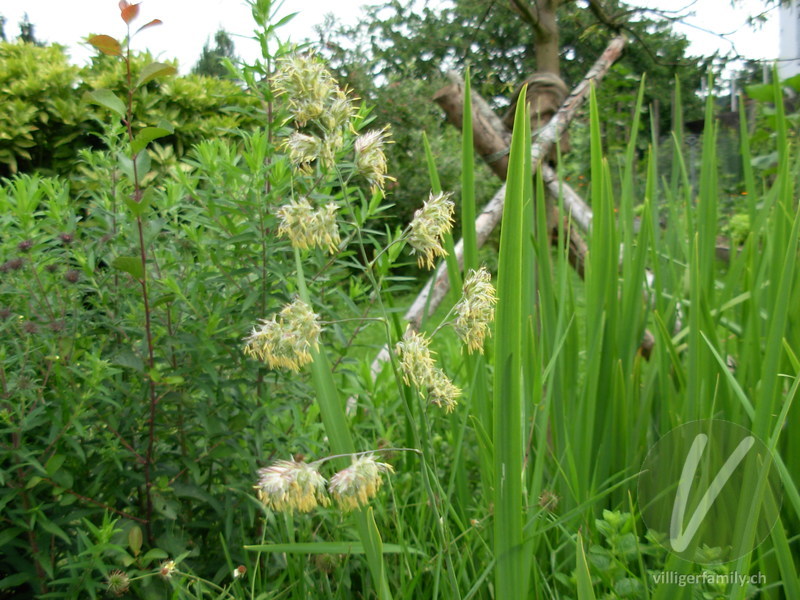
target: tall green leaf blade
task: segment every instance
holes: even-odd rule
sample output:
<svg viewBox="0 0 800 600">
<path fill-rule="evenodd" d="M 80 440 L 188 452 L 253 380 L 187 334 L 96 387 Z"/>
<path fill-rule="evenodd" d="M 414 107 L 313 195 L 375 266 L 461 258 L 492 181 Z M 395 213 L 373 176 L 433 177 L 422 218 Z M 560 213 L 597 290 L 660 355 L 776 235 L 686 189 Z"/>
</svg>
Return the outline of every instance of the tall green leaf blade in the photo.
<svg viewBox="0 0 800 600">
<path fill-rule="evenodd" d="M 467 69 L 464 92 L 462 131 L 462 174 L 461 178 L 462 206 L 461 218 L 462 222 L 462 236 L 464 247 L 464 273 L 468 274 L 471 269 L 478 269 L 477 241 L 475 226 L 476 211 L 474 189 L 474 160 L 471 88 L 470 73 Z"/>
<path fill-rule="evenodd" d="M 316 393 L 321 415 L 333 454 L 354 454 L 356 450 L 347 422 L 344 410 L 344 404 L 339 397 L 338 389 L 332 374 L 332 366 L 324 349 L 311 348 L 312 359 L 311 368 L 312 382 Z M 375 525 L 371 509 L 361 509 L 355 515 L 356 522 L 360 537 L 364 547 L 369 567 L 382 600 L 390 600 L 392 596 L 386 578 L 381 548 L 380 536 Z M 304 279 L 302 262 L 299 250 L 295 248 L 295 262 L 297 270 L 298 292 L 303 301 L 310 304 L 310 298 Z"/>
<path fill-rule="evenodd" d="M 494 547 L 497 564 L 495 574 L 496 597 L 500 600 L 514 600 L 526 596 L 529 573 L 524 568 L 525 560 L 522 552 L 523 530 L 523 419 L 521 369 L 522 339 L 522 301 L 527 277 L 522 265 L 523 249 L 523 199 L 526 177 L 530 179 L 531 173 L 525 171 L 525 153 L 531 150 L 525 144 L 525 129 L 527 125 L 526 87 L 522 89 L 518 99 L 511 148 L 500 243 L 496 320 L 494 384 L 494 418 L 495 482 Z"/>
<path fill-rule="evenodd" d="M 578 600 L 595 600 L 596 598 L 591 581 L 591 577 L 587 560 L 583 546 L 582 536 L 579 531 L 577 540 L 576 557 L 576 570 L 577 590 Z"/>
</svg>

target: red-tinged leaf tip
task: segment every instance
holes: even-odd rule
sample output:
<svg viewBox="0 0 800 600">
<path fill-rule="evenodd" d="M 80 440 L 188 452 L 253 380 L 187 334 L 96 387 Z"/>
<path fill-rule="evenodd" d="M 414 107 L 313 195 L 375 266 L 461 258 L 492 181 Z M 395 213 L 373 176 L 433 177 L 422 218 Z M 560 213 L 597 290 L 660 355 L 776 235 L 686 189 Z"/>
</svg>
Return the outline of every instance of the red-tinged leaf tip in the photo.
<svg viewBox="0 0 800 600">
<path fill-rule="evenodd" d="M 121 10 L 121 15 L 126 24 L 130 24 L 138 15 L 139 11 L 139 4 L 132 4 L 127 6 Z"/>
<path fill-rule="evenodd" d="M 154 19 L 139 28 L 136 32 L 137 33 L 138 33 L 145 29 L 162 24 L 162 21 L 159 19 Z"/>
<path fill-rule="evenodd" d="M 121 56 L 121 47 L 119 42 L 111 36 L 105 35 L 95 35 L 88 38 L 88 42 L 102 53 L 108 55 L 117 56 Z"/>
<path fill-rule="evenodd" d="M 119 5 L 120 10 L 122 11 L 126 9 L 129 5 L 129 3 L 125 0 L 120 0 Z"/>
</svg>

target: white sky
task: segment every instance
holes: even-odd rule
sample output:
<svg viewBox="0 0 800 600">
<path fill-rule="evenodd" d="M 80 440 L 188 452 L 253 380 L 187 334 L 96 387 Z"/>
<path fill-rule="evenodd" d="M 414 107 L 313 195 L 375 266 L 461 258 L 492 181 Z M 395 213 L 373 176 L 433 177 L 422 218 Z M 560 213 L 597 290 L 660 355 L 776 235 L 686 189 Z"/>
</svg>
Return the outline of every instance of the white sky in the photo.
<svg viewBox="0 0 800 600">
<path fill-rule="evenodd" d="M 133 39 L 133 49 L 148 49 L 160 59 L 178 58 L 182 73 L 190 70 L 197 60 L 205 43 L 221 27 L 232 34 L 239 55 L 247 60 L 258 56 L 257 45 L 244 37 L 251 37 L 254 26 L 249 9 L 244 0 L 143 0 L 137 23 L 142 24 L 154 18 L 160 18 L 165 24 L 145 31 Z M 16 37 L 18 31 L 17 24 L 26 12 L 34 25 L 37 38 L 47 42 L 57 42 L 67 46 L 74 63 L 84 64 L 94 51 L 81 45 L 81 39 L 91 33 L 104 33 L 122 39 L 126 29 L 120 17 L 116 0 L 0 0 L 0 15 L 6 16 L 6 36 Z M 731 49 L 730 43 L 698 28 L 724 33 L 736 32 L 727 38 L 734 42 L 738 52 L 750 58 L 773 59 L 778 55 L 778 27 L 777 10 L 772 10 L 768 23 L 758 32 L 745 26 L 746 18 L 764 9 L 762 0 L 737 0 L 737 9 L 732 8 L 730 0 L 696 0 L 689 9 L 697 15 L 688 21 L 697 27 L 678 27 L 692 41 L 691 52 L 698 55 L 710 54 L 719 48 L 724 53 Z M 281 13 L 300 12 L 293 21 L 280 31 L 294 41 L 313 36 L 313 26 L 322 21 L 325 14 L 331 13 L 348 23 L 354 23 L 358 18 L 362 4 L 378 4 L 381 0 L 285 0 Z M 693 0 L 637 0 L 631 4 L 674 10 L 687 6 Z M 435 5 L 438 0 L 427 0 Z"/>
</svg>

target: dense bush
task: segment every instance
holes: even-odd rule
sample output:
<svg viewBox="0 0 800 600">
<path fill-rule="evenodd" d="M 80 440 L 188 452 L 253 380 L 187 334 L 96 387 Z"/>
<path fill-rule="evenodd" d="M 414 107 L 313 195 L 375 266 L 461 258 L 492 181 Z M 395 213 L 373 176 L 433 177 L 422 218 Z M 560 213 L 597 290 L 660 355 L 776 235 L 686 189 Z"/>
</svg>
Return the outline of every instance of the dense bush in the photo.
<svg viewBox="0 0 800 600">
<path fill-rule="evenodd" d="M 80 148 L 101 146 L 103 113 L 83 101 L 83 93 L 98 89 L 109 89 L 119 94 L 127 87 L 124 63 L 109 56 L 101 56 L 94 59 L 91 65 L 80 69 L 70 64 L 63 48 L 57 45 L 41 46 L 18 41 L 0 43 L 0 101 L 4 108 L 0 117 L 0 175 L 36 171 L 45 174 L 69 174 L 73 168 Z M 168 122 L 175 128 L 175 134 L 161 141 L 173 148 L 175 155 L 182 156 L 194 143 L 230 133 L 237 128 L 251 129 L 264 124 L 265 118 L 254 110 L 260 104 L 235 81 L 196 75 L 188 75 L 161 82 L 152 82 L 142 90 L 135 107 L 136 124 Z M 147 53 L 134 56 L 131 65 L 133 78 L 153 59 Z"/>
</svg>

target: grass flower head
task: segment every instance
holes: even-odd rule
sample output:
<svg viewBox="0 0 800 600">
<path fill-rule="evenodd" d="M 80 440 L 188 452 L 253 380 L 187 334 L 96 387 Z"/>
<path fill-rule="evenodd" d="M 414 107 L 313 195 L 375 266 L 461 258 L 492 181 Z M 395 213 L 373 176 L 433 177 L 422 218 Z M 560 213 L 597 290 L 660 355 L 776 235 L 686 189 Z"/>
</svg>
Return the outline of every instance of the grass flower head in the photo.
<svg viewBox="0 0 800 600">
<path fill-rule="evenodd" d="M 336 165 L 337 158 L 337 154 L 344 146 L 345 139 L 343 133 L 339 128 L 326 134 L 322 144 L 320 155 L 320 163 L 327 168 L 331 168 Z"/>
<path fill-rule="evenodd" d="M 320 505 L 326 506 L 330 503 L 328 498 L 325 494 L 325 481 L 314 465 L 293 461 L 280 461 L 258 471 L 259 479 L 255 488 L 258 492 L 258 498 L 266 506 L 278 512 L 296 510 L 300 512 L 308 512 Z"/>
<path fill-rule="evenodd" d="M 368 180 L 374 193 L 379 188 L 383 191 L 385 179 L 392 179 L 386 175 L 388 167 L 383 148 L 389 136 L 388 126 L 380 130 L 371 130 L 357 137 L 354 144 L 355 152 L 355 162 L 358 172 Z"/>
<path fill-rule="evenodd" d="M 484 266 L 476 271 L 471 271 L 464 283 L 462 297 L 455 307 L 456 316 L 455 328 L 458 335 L 466 345 L 471 354 L 475 349 L 483 354 L 483 346 L 486 335 L 491 333 L 490 324 L 494 318 L 494 306 L 497 301 L 495 290 L 491 283 L 491 275 Z"/>
<path fill-rule="evenodd" d="M 297 200 L 293 200 L 278 209 L 275 213 L 280 220 L 278 235 L 288 237 L 293 247 L 304 249 L 319 247 L 326 248 L 330 254 L 336 252 L 341 241 L 336 218 L 337 205 L 330 203 L 319 209 L 315 209 L 306 197 Z"/>
<path fill-rule="evenodd" d="M 312 54 L 300 55 L 299 54 L 280 60 L 279 68 L 272 80 L 276 93 L 285 95 L 288 99 L 294 119 L 298 126 L 304 126 L 308 121 L 316 119 L 323 115 L 330 98 L 338 89 L 334 79 L 323 63 Z"/>
<path fill-rule="evenodd" d="M 446 252 L 442 244 L 442 237 L 450 231 L 453 222 L 454 202 L 450 199 L 451 193 L 440 193 L 435 195 L 431 193 L 428 200 L 421 209 L 417 210 L 410 225 L 411 231 L 407 239 L 412 248 L 414 253 L 418 253 L 418 263 L 420 267 L 426 267 L 430 269 L 434 267 L 434 260 L 436 256 L 446 256 Z"/>
<path fill-rule="evenodd" d="M 358 457 L 354 457 L 351 465 L 345 469 L 336 473 L 331 479 L 329 485 L 330 493 L 344 511 L 349 511 L 365 505 L 369 499 L 375 496 L 383 483 L 381 474 L 387 472 L 393 472 L 391 465 L 385 463 L 377 462 L 373 454 L 367 454 Z"/>
<path fill-rule="evenodd" d="M 457 398 L 461 396 L 462 392 L 447 376 L 442 369 L 436 368 L 433 373 L 432 379 L 428 388 L 428 400 L 432 403 L 443 409 L 447 413 L 452 412 L 457 405 Z"/>
<path fill-rule="evenodd" d="M 349 124 L 352 117 L 356 112 L 352 101 L 348 95 L 347 91 L 337 88 L 336 92 L 332 98 L 328 106 L 325 114 L 327 127 L 329 131 L 333 131 Z"/>
<path fill-rule="evenodd" d="M 300 367 L 311 362 L 312 358 L 309 349 L 318 347 L 318 341 L 321 330 L 317 316 L 308 304 L 300 300 L 296 300 L 282 309 L 279 314 L 269 319 L 262 320 L 260 326 L 253 329 L 252 333 L 245 340 L 244 353 L 263 361 L 273 368 L 285 368 L 298 372 Z"/>
<path fill-rule="evenodd" d="M 311 171 L 310 163 L 319 158 L 323 148 L 323 141 L 316 136 L 304 134 L 295 131 L 283 142 L 283 147 L 288 153 L 289 159 L 293 166 L 302 171 L 308 173 Z"/>
<path fill-rule="evenodd" d="M 430 342 L 424 335 L 409 328 L 404 335 L 402 340 L 397 343 L 396 350 L 399 356 L 401 369 L 405 383 L 409 386 L 412 382 L 418 387 L 427 387 L 432 380 L 435 362 L 428 347 Z"/>
</svg>

